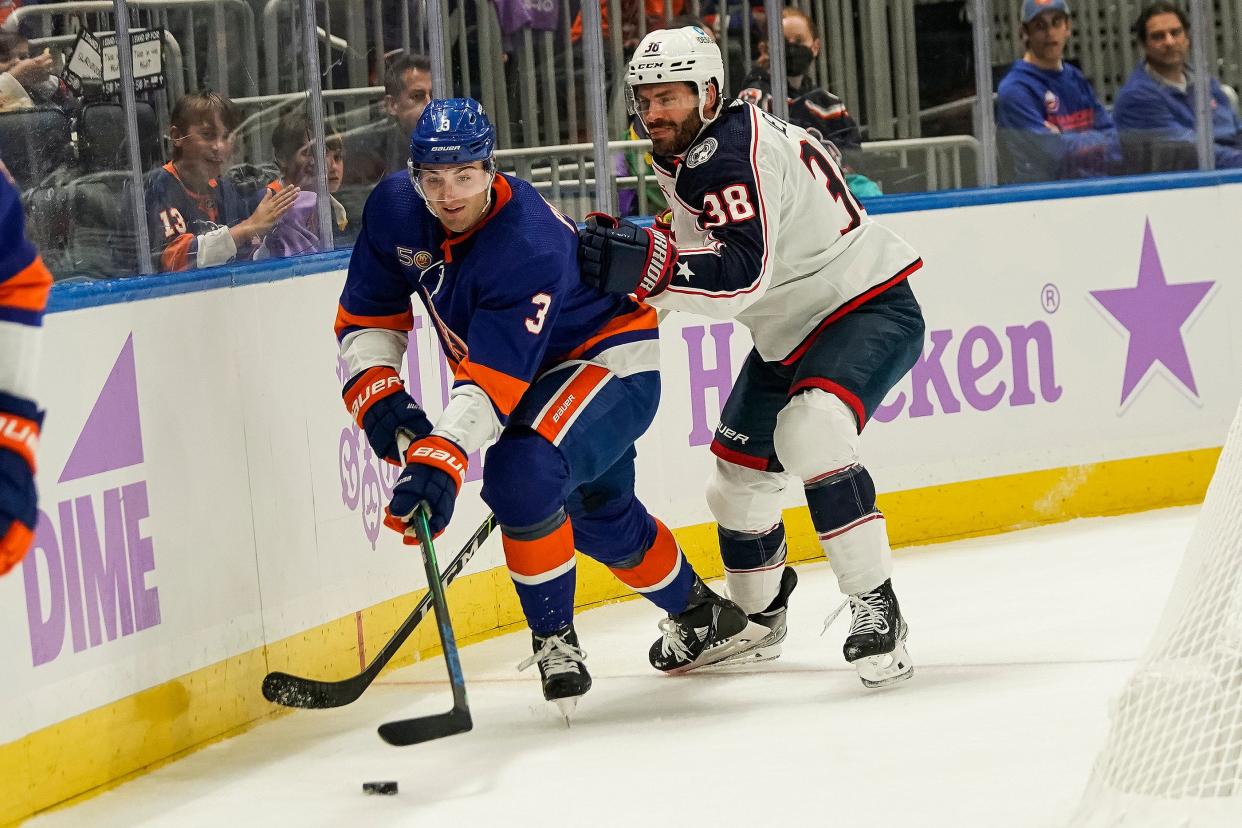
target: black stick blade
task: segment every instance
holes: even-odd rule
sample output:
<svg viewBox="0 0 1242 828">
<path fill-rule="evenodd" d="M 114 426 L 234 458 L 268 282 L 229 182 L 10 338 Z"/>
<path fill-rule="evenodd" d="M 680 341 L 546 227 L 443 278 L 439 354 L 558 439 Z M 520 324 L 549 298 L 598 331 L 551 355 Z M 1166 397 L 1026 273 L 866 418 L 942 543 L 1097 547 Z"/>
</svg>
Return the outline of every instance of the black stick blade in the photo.
<svg viewBox="0 0 1242 828">
<path fill-rule="evenodd" d="M 328 709 L 348 705 L 357 699 L 368 686 L 369 676 L 360 676 L 336 682 L 323 681 L 301 677 L 278 671 L 266 675 L 262 684 L 262 693 L 268 701 L 288 707 L 307 709 Z"/>
<path fill-rule="evenodd" d="M 379 726 L 378 733 L 384 741 L 391 745 L 401 747 L 413 745 L 470 731 L 474 725 L 469 709 L 455 708 L 446 713 L 389 722 Z"/>
</svg>

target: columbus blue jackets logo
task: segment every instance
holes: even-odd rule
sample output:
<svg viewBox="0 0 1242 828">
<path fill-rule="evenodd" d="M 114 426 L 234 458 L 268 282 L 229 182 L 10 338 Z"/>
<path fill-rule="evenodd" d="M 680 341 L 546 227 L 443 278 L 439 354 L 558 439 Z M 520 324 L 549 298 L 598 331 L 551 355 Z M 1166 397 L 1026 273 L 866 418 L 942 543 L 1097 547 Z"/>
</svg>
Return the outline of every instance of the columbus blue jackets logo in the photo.
<svg viewBox="0 0 1242 828">
<path fill-rule="evenodd" d="M 710 137 L 689 151 L 686 157 L 686 166 L 689 168 L 694 168 L 704 163 L 713 156 L 718 147 L 718 142 L 714 137 Z"/>
</svg>

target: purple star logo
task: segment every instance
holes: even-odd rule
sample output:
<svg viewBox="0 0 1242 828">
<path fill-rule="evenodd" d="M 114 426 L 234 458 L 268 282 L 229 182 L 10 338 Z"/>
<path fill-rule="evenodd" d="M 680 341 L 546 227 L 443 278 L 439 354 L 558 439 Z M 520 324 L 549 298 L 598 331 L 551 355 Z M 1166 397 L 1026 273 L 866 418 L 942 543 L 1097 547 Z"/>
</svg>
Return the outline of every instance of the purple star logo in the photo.
<svg viewBox="0 0 1242 828">
<path fill-rule="evenodd" d="M 1091 291 L 1091 295 L 1128 333 L 1128 346 L 1120 404 L 1124 406 L 1139 384 L 1160 364 L 1197 400 L 1198 392 L 1181 330 L 1201 305 L 1215 283 L 1211 281 L 1176 284 L 1167 283 L 1148 219 L 1145 226 L 1137 285 L 1132 288 Z"/>
</svg>

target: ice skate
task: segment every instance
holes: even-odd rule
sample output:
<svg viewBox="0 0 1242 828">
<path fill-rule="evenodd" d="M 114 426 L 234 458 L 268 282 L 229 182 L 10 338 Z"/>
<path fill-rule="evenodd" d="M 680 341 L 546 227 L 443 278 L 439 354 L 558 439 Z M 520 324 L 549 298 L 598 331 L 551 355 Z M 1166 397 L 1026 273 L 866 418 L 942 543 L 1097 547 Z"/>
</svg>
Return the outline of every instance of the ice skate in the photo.
<svg viewBox="0 0 1242 828">
<path fill-rule="evenodd" d="M 783 650 L 783 642 L 787 633 L 786 618 L 789 598 L 797 583 L 797 574 L 793 568 L 786 566 L 783 572 L 778 593 L 768 607 L 761 611 L 749 615 L 749 620 L 767 629 L 767 634 L 750 648 L 736 653 L 717 663 L 718 666 L 750 664 L 773 660 L 779 657 Z"/>
<path fill-rule="evenodd" d="M 863 684 L 870 689 L 887 686 L 909 679 L 913 673 L 913 665 L 906 648 L 908 627 L 903 618 L 889 579 L 870 592 L 853 594 L 829 616 L 825 623 L 825 630 L 847 605 L 851 607 L 853 620 L 842 650 L 846 661 L 854 665 Z"/>
<path fill-rule="evenodd" d="M 533 655 L 517 665 L 519 672 L 537 663 L 540 672 L 544 699 L 556 703 L 568 726 L 579 698 L 591 688 L 592 681 L 584 663 L 587 654 L 579 647 L 576 632 L 571 624 L 547 636 L 532 634 Z"/>
<path fill-rule="evenodd" d="M 687 609 L 677 615 L 672 615 L 660 621 L 659 626 L 663 635 L 652 644 L 649 655 L 652 666 L 664 672 L 678 674 L 715 663 L 750 647 L 770 633 L 769 629 L 750 620 L 737 604 L 715 593 L 697 578 L 691 589 Z"/>
</svg>

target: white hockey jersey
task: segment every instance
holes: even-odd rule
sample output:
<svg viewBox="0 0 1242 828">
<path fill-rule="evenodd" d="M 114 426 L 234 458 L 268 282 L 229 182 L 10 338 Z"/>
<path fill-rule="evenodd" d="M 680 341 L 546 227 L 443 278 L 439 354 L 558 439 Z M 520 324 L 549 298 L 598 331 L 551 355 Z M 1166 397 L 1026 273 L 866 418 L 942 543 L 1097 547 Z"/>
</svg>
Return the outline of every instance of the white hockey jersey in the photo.
<svg viewBox="0 0 1242 828">
<path fill-rule="evenodd" d="M 679 262 L 667 290 L 647 300 L 657 307 L 682 310 L 716 318 L 736 318 L 750 329 L 756 349 L 765 361 L 794 362 L 814 339 L 819 329 L 916 271 L 923 263 L 911 246 L 885 227 L 872 221 L 846 186 L 842 172 L 819 141 L 803 130 L 740 100 L 732 100 L 682 157 L 653 157 L 655 174 L 672 210 L 672 233 L 679 252 Z"/>
</svg>

